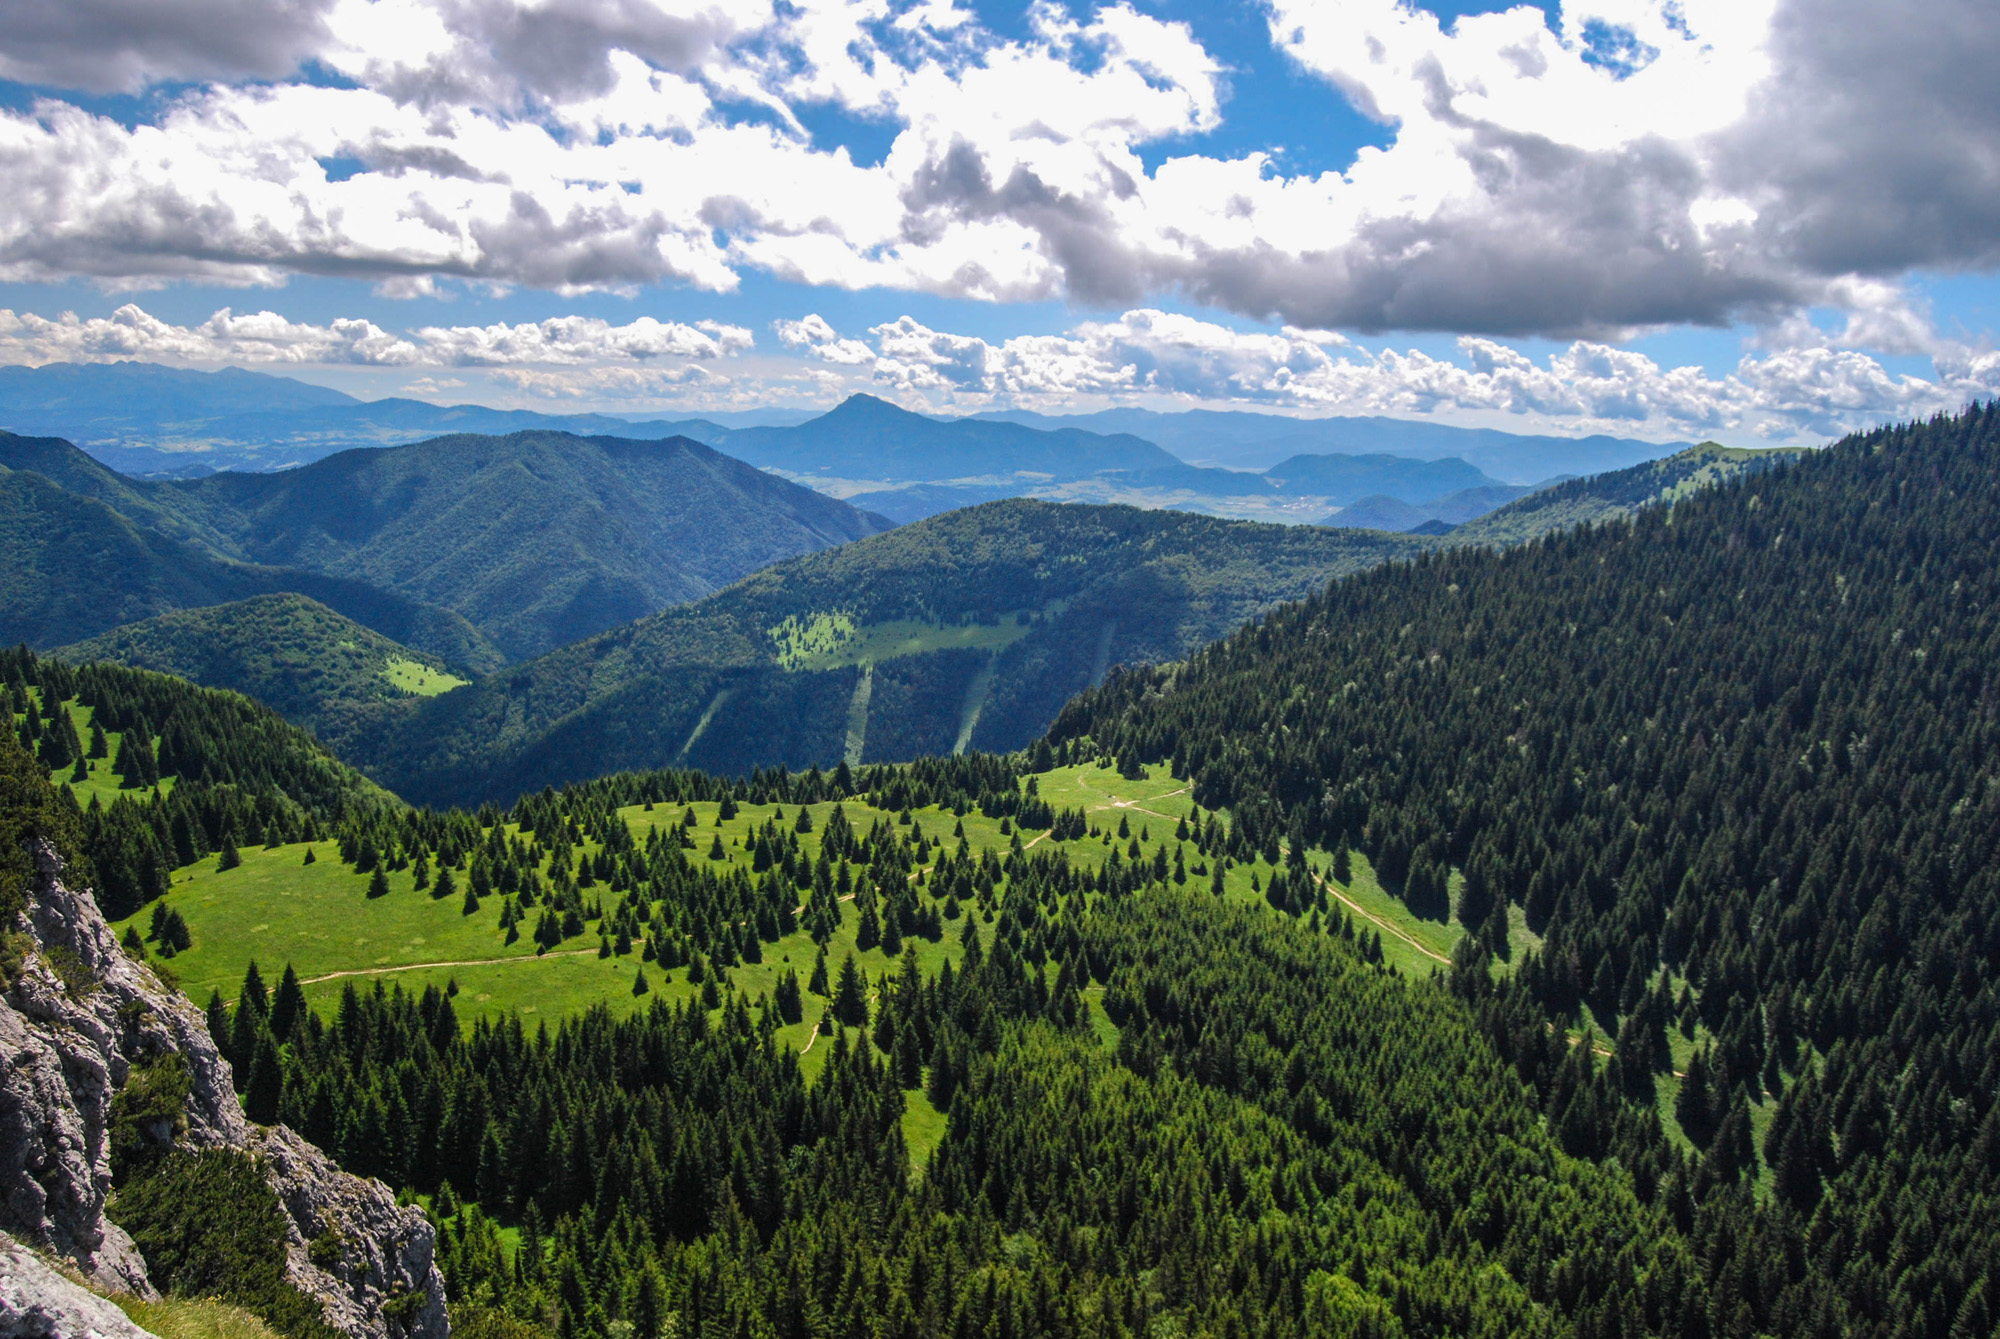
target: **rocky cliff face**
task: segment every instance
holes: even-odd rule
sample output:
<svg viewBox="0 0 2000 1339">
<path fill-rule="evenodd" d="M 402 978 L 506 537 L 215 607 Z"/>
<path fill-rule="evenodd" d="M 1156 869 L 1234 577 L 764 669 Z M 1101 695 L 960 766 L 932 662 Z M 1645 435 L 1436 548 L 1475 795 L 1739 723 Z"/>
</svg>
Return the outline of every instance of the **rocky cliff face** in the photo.
<svg viewBox="0 0 2000 1339">
<path fill-rule="evenodd" d="M 0 1339 L 156 1339 L 151 1333 L 132 1323 L 117 1306 L 61 1275 L 32 1252 L 0 1232 Z"/>
<path fill-rule="evenodd" d="M 217 1052 L 200 1011 L 121 950 L 88 891 L 68 887 L 53 851 L 43 848 L 22 924 L 4 928 L 22 962 L 0 1009 L 0 1228 L 41 1249 L 65 1256 L 102 1288 L 152 1294 L 143 1260 L 128 1237 L 103 1214 L 111 1190 L 110 1139 L 111 1102 L 135 1066 L 172 1053 L 181 1056 L 191 1082 L 183 1122 L 148 1133 L 188 1149 L 225 1147 L 253 1154 L 287 1212 L 289 1272 L 294 1284 L 323 1303 L 328 1323 L 355 1339 L 444 1339 L 448 1332 L 441 1279 L 433 1262 L 434 1232 L 418 1209 L 397 1206 L 385 1185 L 342 1173 L 325 1155 L 285 1127 L 257 1128 L 241 1113 L 227 1062 Z"/>
</svg>

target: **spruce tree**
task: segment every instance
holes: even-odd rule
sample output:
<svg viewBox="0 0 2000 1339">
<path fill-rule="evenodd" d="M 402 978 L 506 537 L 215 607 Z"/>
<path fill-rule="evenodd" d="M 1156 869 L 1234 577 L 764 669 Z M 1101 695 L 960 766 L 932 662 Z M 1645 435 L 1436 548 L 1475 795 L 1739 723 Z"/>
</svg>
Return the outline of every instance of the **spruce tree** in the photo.
<svg viewBox="0 0 2000 1339">
<path fill-rule="evenodd" d="M 1709 1141 L 1713 1097 L 1710 1091 L 1708 1051 L 1705 1046 L 1695 1052 L 1690 1062 L 1675 1102 L 1675 1116 L 1683 1131 L 1697 1147 L 1706 1147 Z"/>
<path fill-rule="evenodd" d="M 248 963 L 239 998 L 239 1007 L 247 1006 L 262 1018 L 268 1015 L 270 1004 L 268 992 L 254 959 Z"/>
<path fill-rule="evenodd" d="M 807 989 L 813 994 L 826 998 L 831 994 L 829 982 L 825 950 L 823 944 L 819 949 L 813 970 L 810 977 Z"/>
<path fill-rule="evenodd" d="M 283 1062 L 276 1043 L 268 1030 L 260 1029 L 257 1036 L 244 1089 L 245 1114 L 260 1126 L 277 1123 L 283 1086 Z"/>
<path fill-rule="evenodd" d="M 802 1022 L 803 1008 L 800 985 L 795 970 L 788 966 L 776 984 L 774 997 L 779 1016 L 786 1025 Z"/>
<path fill-rule="evenodd" d="M 374 899 L 387 895 L 390 891 L 390 886 L 385 873 L 378 864 L 374 870 L 367 889 L 367 898 Z"/>
<path fill-rule="evenodd" d="M 869 1017 L 865 978 L 851 953 L 844 958 L 835 989 L 831 1009 L 834 1016 L 841 1023 L 849 1026 L 866 1027 Z"/>
<path fill-rule="evenodd" d="M 226 1056 L 232 1068 L 232 1078 L 235 1089 L 239 1094 L 245 1092 L 250 1075 L 250 1069 L 261 1037 L 267 1032 L 262 1014 L 245 1007 L 241 996 L 239 1003 L 231 1018 L 230 1041 Z"/>
<path fill-rule="evenodd" d="M 217 1051 L 227 1057 L 232 1031 L 228 1011 L 218 990 L 212 990 L 205 1011 L 208 1031 Z"/>
<path fill-rule="evenodd" d="M 308 1008 L 301 985 L 290 962 L 285 966 L 270 1012 L 270 1026 L 274 1039 L 281 1044 L 287 1042 Z"/>
</svg>

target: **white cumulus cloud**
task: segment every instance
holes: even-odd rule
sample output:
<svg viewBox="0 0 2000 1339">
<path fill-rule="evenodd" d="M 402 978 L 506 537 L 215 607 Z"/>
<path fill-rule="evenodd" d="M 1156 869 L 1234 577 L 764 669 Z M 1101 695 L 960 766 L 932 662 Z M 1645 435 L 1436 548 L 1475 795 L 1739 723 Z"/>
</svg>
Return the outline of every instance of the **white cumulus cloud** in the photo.
<svg viewBox="0 0 2000 1339">
<path fill-rule="evenodd" d="M 1695 366 L 1663 367 L 1644 354 L 1592 341 L 1577 341 L 1540 363 L 1488 337 L 1460 336 L 1455 360 L 1291 328 L 1278 333 L 1244 332 L 1182 314 L 1135 308 L 1114 321 L 1081 323 L 1063 335 L 1014 337 L 997 343 L 934 330 L 909 317 L 871 329 L 878 354 L 870 382 L 921 405 L 969 410 L 999 405 L 1059 409 L 1081 400 L 1199 406 L 1266 407 L 1326 414 L 1516 420 L 1537 430 L 1792 441 L 1823 438 L 1890 419 L 1954 409 L 1970 400 L 2000 394 L 2000 354 L 1960 347 L 1938 355 L 1933 379 L 1892 373 L 1865 352 L 1819 344 L 1753 352 L 1720 376 Z"/>
<path fill-rule="evenodd" d="M 685 374 L 692 364 L 746 352 L 755 341 L 747 329 L 708 321 L 690 325 L 643 318 L 618 326 L 596 318 L 564 317 L 533 324 L 427 327 L 394 336 L 363 318 L 338 319 L 323 325 L 293 322 L 270 311 L 240 314 L 224 308 L 197 326 L 175 326 L 128 302 L 109 317 L 83 319 L 70 312 L 52 318 L 0 308 L 0 363 L 29 364 L 137 359 L 182 364 L 253 364 L 556 368 L 668 362 L 676 367 L 650 367 L 644 374 L 655 379 Z"/>
<path fill-rule="evenodd" d="M 1980 0 L 1583 0 L 1441 20 L 1400 0 L 1268 0 L 1274 51 L 1385 126 L 1387 140 L 1338 172 L 1289 175 L 1269 153 L 1205 151 L 1203 137 L 1228 121 L 1227 72 L 1194 29 L 1120 2 L 1081 11 L 1035 3 L 1021 36 L 1001 38 L 952 0 L 719 0 L 667 6 L 640 0 L 11 0 L 0 77 L 89 90 L 164 88 L 130 124 L 56 96 L 0 115 L 0 280 L 274 284 L 293 274 L 363 277 L 411 295 L 454 280 L 575 291 L 683 284 L 727 292 L 750 270 L 813 285 L 896 288 L 992 301 L 1058 298 L 1133 307 L 1160 293 L 1296 327 L 1604 337 L 1678 322 L 1779 324 L 1809 306 L 1843 306 L 1914 271 L 1987 270 L 2000 263 L 2000 8 Z M 892 136 L 882 161 L 862 164 L 806 129 L 810 116 L 830 112 L 875 122 Z"/>
</svg>

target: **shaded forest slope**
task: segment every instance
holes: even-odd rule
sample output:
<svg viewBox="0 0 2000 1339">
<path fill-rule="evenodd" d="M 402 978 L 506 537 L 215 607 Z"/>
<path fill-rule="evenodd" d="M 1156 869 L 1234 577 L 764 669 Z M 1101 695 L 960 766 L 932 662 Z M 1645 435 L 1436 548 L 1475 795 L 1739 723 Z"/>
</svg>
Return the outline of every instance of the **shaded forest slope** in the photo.
<svg viewBox="0 0 2000 1339">
<path fill-rule="evenodd" d="M 857 762 L 1026 745 L 1067 700 L 1115 664 L 1174 658 L 1276 603 L 1423 544 L 1396 536 L 1226 521 L 1181 513 L 1010 500 L 937 516 L 890 533 L 774 566 L 706 600 L 632 623 L 421 705 L 352 755 L 400 793 L 427 801 L 505 798 L 537 786 L 628 768 L 686 763 L 733 774 L 761 765 L 836 764 L 856 745 Z M 858 739 L 849 732 L 862 676 L 868 677 Z"/>
<path fill-rule="evenodd" d="M 1271 841 L 1356 843 L 1415 908 L 1461 916 L 1490 950 L 1505 951 L 1512 908 L 1541 945 L 1484 1004 L 1495 1041 L 1532 1083 L 1556 1082 L 1535 1020 L 1597 1021 L 1618 1037 L 1614 1086 L 1644 1111 L 1668 1088 L 1680 1127 L 1706 1152 L 1694 1189 L 1715 1259 L 1762 1253 L 1769 1286 L 1743 1297 L 1742 1326 L 1945 1333 L 1964 1306 L 1986 1307 L 1991 1210 L 2000 1200 L 2000 673 L 2000 407 L 1883 430 L 1625 520 L 1556 535 L 1512 550 L 1435 553 L 1346 580 L 1177 665 L 1122 675 L 1066 708 L 1051 734 L 1136 759 L 1172 759 L 1202 804 L 1228 807 Z M 1680 1078 L 1667 1075 L 1670 1027 L 1712 1037 Z M 1619 1119 L 1599 1112 L 1570 1125 L 1572 1147 L 1604 1147 Z M 1761 1152 L 1776 1208 L 1754 1216 L 1736 1179 L 1756 1171 Z M 1753 1150 L 1751 1108 L 1771 1119 Z"/>
<path fill-rule="evenodd" d="M 443 692 L 464 683 L 440 659 L 399 644 L 305 596 L 278 594 L 160 615 L 49 653 L 71 665 L 99 661 L 171 674 L 208 687 L 237 691 L 267 705 L 338 751 L 361 727 L 361 722 L 393 703 Z"/>
</svg>

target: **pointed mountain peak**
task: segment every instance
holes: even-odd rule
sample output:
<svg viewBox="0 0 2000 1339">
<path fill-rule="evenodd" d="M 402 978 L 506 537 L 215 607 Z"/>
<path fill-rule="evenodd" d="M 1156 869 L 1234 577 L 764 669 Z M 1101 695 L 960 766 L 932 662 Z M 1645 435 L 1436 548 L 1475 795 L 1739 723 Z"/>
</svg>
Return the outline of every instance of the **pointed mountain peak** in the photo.
<svg viewBox="0 0 2000 1339">
<path fill-rule="evenodd" d="M 924 417 L 888 401 L 866 393 L 854 393 L 821 418 L 825 420 L 848 421 L 905 421 Z"/>
</svg>

